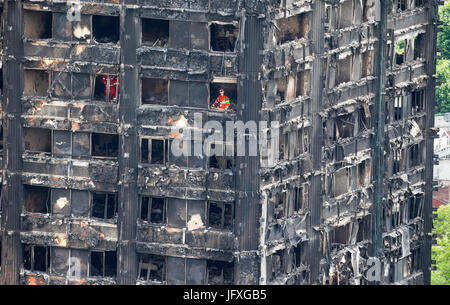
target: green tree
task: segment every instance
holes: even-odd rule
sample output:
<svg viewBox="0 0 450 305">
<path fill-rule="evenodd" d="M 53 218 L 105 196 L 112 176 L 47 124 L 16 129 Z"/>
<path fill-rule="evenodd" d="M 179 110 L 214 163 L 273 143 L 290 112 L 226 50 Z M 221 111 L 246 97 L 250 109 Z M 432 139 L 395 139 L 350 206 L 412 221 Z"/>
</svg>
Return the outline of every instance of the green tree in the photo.
<svg viewBox="0 0 450 305">
<path fill-rule="evenodd" d="M 437 61 L 437 66 L 436 68 L 438 76 L 438 83 L 436 87 L 436 99 L 440 106 L 440 110 L 439 112 L 443 113 L 450 112 L 450 59 L 442 59 Z"/>
<path fill-rule="evenodd" d="M 450 205 L 442 205 L 437 212 L 437 217 L 433 224 L 434 226 L 433 233 L 437 235 L 437 244 L 432 247 L 432 259 L 436 261 L 435 268 L 437 269 L 432 271 L 431 278 L 431 285 L 450 285 L 450 215 Z"/>
<path fill-rule="evenodd" d="M 450 2 L 447 2 L 446 4 L 442 6 L 439 10 L 439 17 L 442 24 L 441 26 L 441 30 L 438 34 L 437 41 L 437 45 L 440 50 L 441 50 L 441 54 L 442 58 L 446 59 L 450 59 Z"/>
</svg>

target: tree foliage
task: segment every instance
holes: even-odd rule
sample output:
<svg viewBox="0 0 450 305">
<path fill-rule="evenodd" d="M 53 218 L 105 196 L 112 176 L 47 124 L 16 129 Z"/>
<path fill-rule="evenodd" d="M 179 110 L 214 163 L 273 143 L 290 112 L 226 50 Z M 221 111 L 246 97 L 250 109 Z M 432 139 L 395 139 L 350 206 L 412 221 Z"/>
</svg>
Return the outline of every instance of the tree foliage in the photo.
<svg viewBox="0 0 450 305">
<path fill-rule="evenodd" d="M 450 112 L 450 59 L 443 59 L 437 61 L 437 66 L 436 68 L 438 76 L 438 84 L 436 87 L 436 99 L 440 105 L 440 110 L 439 112 L 443 113 Z"/>
<path fill-rule="evenodd" d="M 439 15 L 442 25 L 441 24 L 442 31 L 438 33 L 438 37 L 437 46 L 441 51 L 441 55 L 442 59 L 437 61 L 437 73 L 439 77 L 438 82 L 436 89 L 436 101 L 440 104 L 440 108 L 439 112 L 443 113 L 450 112 L 450 42 L 450 2 L 448 2 L 443 6 L 439 9 Z"/>
<path fill-rule="evenodd" d="M 437 269 L 432 271 L 431 278 L 431 284 L 436 285 L 450 285 L 450 239 L 449 241 L 450 233 L 450 205 L 442 205 L 437 212 L 437 217 L 434 222 L 434 226 L 433 233 L 437 235 L 437 244 L 432 247 L 432 259 L 436 261 L 435 268 Z"/>
<path fill-rule="evenodd" d="M 446 59 L 450 59 L 450 2 L 447 2 L 446 4 L 442 6 L 439 10 L 439 17 L 442 24 L 441 27 L 440 25 L 441 30 L 438 34 L 437 41 L 438 48 L 441 50 L 441 54 L 442 58 Z"/>
</svg>

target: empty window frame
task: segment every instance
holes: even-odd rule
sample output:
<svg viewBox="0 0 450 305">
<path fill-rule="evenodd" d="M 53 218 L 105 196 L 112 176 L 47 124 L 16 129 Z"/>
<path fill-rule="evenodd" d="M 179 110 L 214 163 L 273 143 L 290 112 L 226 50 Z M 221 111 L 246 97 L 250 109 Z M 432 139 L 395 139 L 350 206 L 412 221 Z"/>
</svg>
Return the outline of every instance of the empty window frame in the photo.
<svg viewBox="0 0 450 305">
<path fill-rule="evenodd" d="M 363 0 L 363 22 L 376 19 L 375 18 L 375 0 Z"/>
<path fill-rule="evenodd" d="M 110 16 L 92 15 L 92 27 L 93 37 L 96 42 L 101 43 L 117 43 L 120 38 L 120 18 L 117 16 Z"/>
<path fill-rule="evenodd" d="M 422 217 L 423 211 L 423 207 L 424 199 L 423 194 L 417 194 L 417 195 L 409 197 L 409 219 L 414 219 L 417 217 Z"/>
<path fill-rule="evenodd" d="M 365 78 L 372 75 L 373 73 L 374 52 L 373 50 L 369 50 L 361 54 L 361 78 Z"/>
<path fill-rule="evenodd" d="M 415 7 L 420 7 L 424 5 L 424 0 L 415 0 L 414 3 Z"/>
<path fill-rule="evenodd" d="M 419 34 L 413 38 L 414 48 L 414 60 L 421 60 L 425 58 L 425 54 L 426 44 L 425 35 L 426 34 L 422 33 L 420 34 Z"/>
<path fill-rule="evenodd" d="M 274 208 L 273 215 L 274 219 L 281 219 L 285 217 L 286 216 L 287 206 L 287 192 L 285 191 L 286 192 L 281 192 L 276 194 L 274 198 Z"/>
<path fill-rule="evenodd" d="M 306 243 L 300 243 L 293 247 L 293 254 L 294 266 L 297 267 L 297 268 L 302 266 L 302 265 L 306 266 L 307 264 L 306 260 L 308 251 L 307 253 Z"/>
<path fill-rule="evenodd" d="M 138 274 L 139 280 L 145 281 L 164 282 L 166 278 L 166 259 L 164 256 L 149 254 L 145 254 L 139 253 L 139 259 Z"/>
<path fill-rule="evenodd" d="M 92 98 L 91 81 L 92 76 L 88 73 L 79 73 L 56 71 L 52 71 L 51 76 L 51 85 L 49 91 L 51 97 L 60 98 L 83 99 L 88 99 Z"/>
<path fill-rule="evenodd" d="M 354 24 L 353 16 L 354 14 L 354 5 L 353 0 L 347 0 L 339 4 L 338 13 L 338 28 L 341 29 L 351 26 Z"/>
<path fill-rule="evenodd" d="M 311 22 L 312 16 L 311 12 L 306 12 L 286 18 L 280 19 L 275 21 L 276 25 L 275 31 L 275 35 L 276 43 L 280 45 L 293 40 L 304 38 L 309 38 L 309 35 L 311 27 Z"/>
<path fill-rule="evenodd" d="M 403 11 L 407 10 L 408 6 L 408 0 L 397 0 L 397 11 Z"/>
<path fill-rule="evenodd" d="M 4 91 L 3 84 L 3 70 L 0 66 L 0 96 L 2 96 Z M 1 23 L 1 19 L 0 17 L 0 21 Z M 0 28 L 1 30 L 1 26 L 0 24 Z M 1 15 L 1 10 L 0 13 Z"/>
<path fill-rule="evenodd" d="M 311 75 L 310 70 L 305 70 L 297 73 L 296 95 L 297 96 L 305 96 L 309 95 L 311 87 L 311 81 L 310 77 Z"/>
<path fill-rule="evenodd" d="M 92 203 L 91 216 L 94 217 L 104 219 L 109 219 L 114 218 L 117 214 L 117 194 L 113 193 L 102 193 L 92 192 Z"/>
<path fill-rule="evenodd" d="M 270 256 L 270 274 L 269 276 L 270 280 L 273 280 L 278 276 L 284 273 L 285 271 L 285 265 L 284 261 L 285 251 L 284 249 L 277 251 L 271 255 Z"/>
<path fill-rule="evenodd" d="M 358 116 L 359 122 L 359 132 L 362 132 L 371 128 L 371 112 L 370 107 L 367 103 L 363 104 L 363 107 L 359 108 Z"/>
<path fill-rule="evenodd" d="M 329 232 L 329 238 L 331 246 L 336 245 L 336 244 L 345 245 L 349 243 L 352 224 L 351 222 L 350 222 L 345 225 L 340 226 L 335 228 Z"/>
<path fill-rule="evenodd" d="M 119 135 L 115 134 L 92 133 L 91 139 L 92 155 L 93 157 L 97 157 L 118 158 L 118 136 Z"/>
<path fill-rule="evenodd" d="M 353 67 L 353 57 L 354 56 L 350 55 L 342 59 L 338 60 L 337 65 L 337 70 L 336 85 L 349 82 L 351 81 L 351 75 Z"/>
<path fill-rule="evenodd" d="M 24 128 L 24 147 L 27 152 L 41 152 L 52 153 L 53 156 L 63 156 L 72 155 L 73 157 L 90 156 L 90 145 L 91 139 L 89 133 L 81 132 L 77 132 L 73 133 L 69 131 L 59 130 L 51 130 L 36 128 Z"/>
<path fill-rule="evenodd" d="M 217 261 L 207 260 L 207 276 L 206 285 L 230 285 L 234 284 L 234 262 L 229 262 Z"/>
<path fill-rule="evenodd" d="M 411 111 L 412 115 L 414 115 L 420 112 L 424 111 L 425 89 L 424 91 L 423 89 L 421 90 L 413 91 L 412 94 L 412 107 Z"/>
<path fill-rule="evenodd" d="M 393 154 L 393 174 L 399 173 L 400 172 L 404 170 L 405 152 L 405 150 L 403 149 L 395 149 L 395 148 L 392 150 Z"/>
<path fill-rule="evenodd" d="M 281 133 L 279 139 L 279 158 L 282 160 L 289 160 L 289 133 Z"/>
<path fill-rule="evenodd" d="M 403 107 L 404 97 L 402 96 L 395 96 L 394 99 L 394 120 L 397 121 L 402 119 L 403 117 Z"/>
<path fill-rule="evenodd" d="M 353 114 L 345 114 L 347 115 L 342 115 L 336 118 L 335 121 L 335 127 L 334 140 L 344 139 L 355 136 L 354 135 L 354 126 L 355 128 L 354 118 Z"/>
<path fill-rule="evenodd" d="M 296 150 L 294 156 L 297 157 L 304 153 L 305 153 L 309 152 L 310 148 L 310 129 L 308 128 L 302 128 L 297 130 L 297 143 L 295 149 Z"/>
<path fill-rule="evenodd" d="M 50 247 L 51 265 L 51 273 L 56 275 L 79 278 L 80 277 L 87 277 L 88 261 L 89 250 L 83 250 L 73 249 L 58 247 Z"/>
<path fill-rule="evenodd" d="M 231 230 L 233 229 L 234 215 L 234 203 L 214 202 L 208 202 L 208 223 L 209 227 L 218 229 Z"/>
<path fill-rule="evenodd" d="M 224 96 L 228 97 L 229 103 L 230 101 L 230 106 L 225 110 L 236 110 L 237 102 L 237 83 L 233 81 L 227 82 L 214 82 L 210 83 L 210 106 L 212 109 L 219 108 L 220 96 L 220 89 L 224 90 Z M 218 103 L 215 105 L 213 104 L 217 101 Z"/>
<path fill-rule="evenodd" d="M 297 76 L 293 75 L 286 76 L 276 79 L 276 88 L 275 105 L 284 102 L 291 102 L 295 101 L 297 95 L 298 96 L 305 95 L 309 93 L 308 89 L 309 83 L 308 71 L 304 71 L 297 74 Z"/>
<path fill-rule="evenodd" d="M 24 128 L 24 147 L 25 151 L 34 152 L 42 152 L 51 153 L 51 130 L 47 129 L 33 128 Z"/>
<path fill-rule="evenodd" d="M 370 159 L 366 160 L 365 160 L 358 164 L 358 187 L 363 187 L 367 186 L 370 182 L 371 181 L 371 177 L 372 163 Z"/>
<path fill-rule="evenodd" d="M 90 276 L 110 277 L 114 278 L 116 276 L 117 268 L 117 260 L 116 251 L 91 251 L 90 254 L 90 265 L 89 272 Z"/>
<path fill-rule="evenodd" d="M 51 213 L 51 192 L 50 188 L 46 187 L 29 185 L 23 185 L 24 189 L 24 205 L 25 211 L 35 213 Z"/>
<path fill-rule="evenodd" d="M 419 144 L 415 144 L 411 146 L 410 145 L 409 151 L 410 163 L 410 167 L 414 167 L 420 165 L 422 162 L 422 158 L 421 145 Z"/>
<path fill-rule="evenodd" d="M 309 189 L 309 185 L 305 183 L 300 186 L 294 188 L 294 210 L 297 211 L 304 211 L 308 209 Z"/>
<path fill-rule="evenodd" d="M 408 47 L 408 40 L 404 39 L 406 40 L 401 40 L 395 43 L 395 61 L 397 65 L 401 65 L 405 62 L 406 58 L 406 51 Z"/>
<path fill-rule="evenodd" d="M 149 45 L 159 47 L 166 47 L 168 43 L 169 39 L 169 21 L 167 20 L 157 19 L 143 18 L 141 19 L 142 33 L 142 44 Z"/>
<path fill-rule="evenodd" d="M 351 172 L 350 168 L 344 168 L 337 171 L 332 175 L 333 183 L 333 189 L 332 187 L 333 196 L 338 196 L 343 194 L 349 191 L 350 187 L 350 182 Z"/>
<path fill-rule="evenodd" d="M 142 196 L 140 203 L 141 203 L 140 208 L 140 219 L 146 221 L 150 223 L 161 224 L 166 223 L 166 216 L 167 198 L 157 197 Z"/>
<path fill-rule="evenodd" d="M 24 38 L 39 39 L 48 39 L 52 38 L 52 12 L 41 11 L 25 10 L 23 12 L 24 34 Z"/>
<path fill-rule="evenodd" d="M 169 82 L 168 80 L 152 78 L 141 78 L 141 88 L 142 104 L 156 104 L 167 105 L 169 102 L 168 90 Z"/>
<path fill-rule="evenodd" d="M 23 91 L 26 96 L 37 96 L 44 97 L 48 95 L 48 91 L 50 82 L 49 72 L 45 70 L 31 69 L 24 69 L 23 72 L 24 83 L 24 87 Z"/>
<path fill-rule="evenodd" d="M 46 272 L 47 274 L 50 270 L 50 247 L 34 245 L 24 244 L 23 247 L 23 267 L 25 270 L 34 271 Z"/>
<path fill-rule="evenodd" d="M 171 141 L 169 139 L 159 138 L 141 138 L 141 163 L 150 164 L 166 164 L 169 160 L 169 145 Z"/>
<path fill-rule="evenodd" d="M 372 217 L 369 215 L 364 217 L 357 220 L 358 222 L 358 230 L 356 242 L 360 242 L 370 240 L 372 239 Z"/>
<path fill-rule="evenodd" d="M 117 75 L 102 74 L 102 75 L 95 75 L 94 94 L 94 99 L 104 101 L 111 103 L 117 103 L 119 98 L 119 80 Z"/>
<path fill-rule="evenodd" d="M 228 52 L 234 52 L 239 31 L 238 27 L 232 24 L 226 24 L 212 23 L 210 26 L 210 33 L 211 51 Z"/>
<path fill-rule="evenodd" d="M 212 152 L 214 152 L 218 150 L 222 152 L 221 155 L 215 153 L 209 157 L 209 168 L 214 168 L 224 170 L 229 169 L 233 169 L 234 167 L 235 162 L 234 151 L 235 153 L 234 143 L 213 143 L 212 142 L 211 147 Z M 227 152 L 230 152 L 233 151 L 233 156 L 229 156 Z"/>
</svg>

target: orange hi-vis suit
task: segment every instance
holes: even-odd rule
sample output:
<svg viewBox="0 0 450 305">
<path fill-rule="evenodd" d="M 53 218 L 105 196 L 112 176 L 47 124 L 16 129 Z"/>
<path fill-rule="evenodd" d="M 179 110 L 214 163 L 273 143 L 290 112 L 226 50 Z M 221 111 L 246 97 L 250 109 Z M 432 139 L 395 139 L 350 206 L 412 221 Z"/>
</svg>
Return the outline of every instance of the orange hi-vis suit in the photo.
<svg viewBox="0 0 450 305">
<path fill-rule="evenodd" d="M 217 107 L 217 103 L 219 105 L 218 108 L 222 110 L 226 110 L 230 105 L 230 101 L 228 97 L 224 95 L 219 95 L 216 100 L 213 104 L 212 106 L 215 107 Z"/>
</svg>

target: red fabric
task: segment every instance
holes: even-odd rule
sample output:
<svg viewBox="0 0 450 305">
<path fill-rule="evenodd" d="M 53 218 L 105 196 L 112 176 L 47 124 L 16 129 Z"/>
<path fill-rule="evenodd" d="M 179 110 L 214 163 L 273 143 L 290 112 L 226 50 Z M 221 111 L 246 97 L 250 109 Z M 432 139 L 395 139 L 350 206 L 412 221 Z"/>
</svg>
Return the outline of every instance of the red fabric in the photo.
<svg viewBox="0 0 450 305">
<path fill-rule="evenodd" d="M 108 77 L 109 79 L 109 93 L 108 101 L 112 103 L 118 102 L 117 101 L 117 94 L 119 89 L 119 85 L 117 77 L 118 76 L 104 75 L 102 79 L 102 81 L 105 85 L 105 95 L 107 95 L 108 93 Z"/>
<path fill-rule="evenodd" d="M 226 110 L 230 105 L 230 102 L 228 97 L 224 95 L 219 95 L 216 100 L 213 104 L 212 106 L 215 107 L 217 107 L 222 110 Z"/>
</svg>

